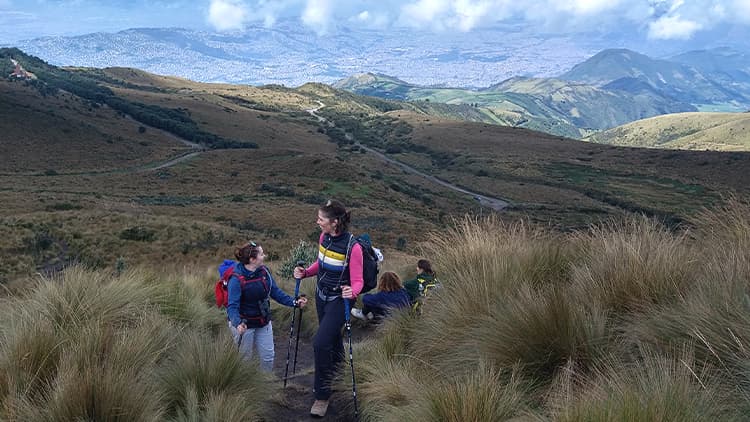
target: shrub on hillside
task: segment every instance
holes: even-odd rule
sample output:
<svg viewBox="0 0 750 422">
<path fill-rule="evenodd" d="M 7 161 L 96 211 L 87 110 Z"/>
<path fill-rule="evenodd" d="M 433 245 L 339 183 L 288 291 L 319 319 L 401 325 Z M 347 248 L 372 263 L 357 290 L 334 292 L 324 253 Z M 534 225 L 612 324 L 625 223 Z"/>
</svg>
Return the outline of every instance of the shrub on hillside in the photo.
<svg viewBox="0 0 750 422">
<path fill-rule="evenodd" d="M 145 227 L 139 226 L 133 226 L 122 231 L 119 236 L 121 239 L 145 242 L 153 242 L 156 238 L 156 232 L 153 230 Z"/>
</svg>

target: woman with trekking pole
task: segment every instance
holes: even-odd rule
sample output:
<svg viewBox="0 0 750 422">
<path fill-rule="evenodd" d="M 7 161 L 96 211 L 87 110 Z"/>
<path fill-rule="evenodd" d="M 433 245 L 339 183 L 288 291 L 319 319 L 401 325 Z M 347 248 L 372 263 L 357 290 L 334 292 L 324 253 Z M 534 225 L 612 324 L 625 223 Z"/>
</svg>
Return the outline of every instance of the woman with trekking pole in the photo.
<svg viewBox="0 0 750 422">
<path fill-rule="evenodd" d="M 350 308 L 363 287 L 363 253 L 362 248 L 348 231 L 351 215 L 339 201 L 329 201 L 318 209 L 317 224 L 321 230 L 318 260 L 307 268 L 297 267 L 294 271 L 294 277 L 300 279 L 317 275 L 316 306 L 319 322 L 319 327 L 314 339 L 315 369 L 314 394 L 315 400 L 310 411 L 311 416 L 325 417 L 332 392 L 331 386 L 337 366 L 344 360 L 342 329 L 346 323 L 349 339 L 350 364 L 352 368 L 353 391 L 356 414 L 356 385 L 354 381 L 353 360 L 351 350 L 351 331 L 349 321 Z"/>
<path fill-rule="evenodd" d="M 269 270 L 264 264 L 265 255 L 262 247 L 254 242 L 249 243 L 236 249 L 235 256 L 238 262 L 233 268 L 227 284 L 228 297 L 227 312 L 229 328 L 232 334 L 240 352 L 244 359 L 250 359 L 255 345 L 260 357 L 260 366 L 263 371 L 272 372 L 274 357 L 274 349 L 273 334 L 270 311 L 270 298 L 283 305 L 303 308 L 308 300 L 304 297 L 296 299 L 289 296 L 278 287 Z"/>
</svg>

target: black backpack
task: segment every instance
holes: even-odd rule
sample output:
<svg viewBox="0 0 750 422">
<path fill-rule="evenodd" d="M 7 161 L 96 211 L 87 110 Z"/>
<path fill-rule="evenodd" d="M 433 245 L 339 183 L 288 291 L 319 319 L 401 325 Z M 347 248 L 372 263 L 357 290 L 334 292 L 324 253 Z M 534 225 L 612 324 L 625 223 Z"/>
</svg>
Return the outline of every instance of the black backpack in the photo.
<svg viewBox="0 0 750 422">
<path fill-rule="evenodd" d="M 379 265 L 383 258 L 381 253 L 372 246 L 369 234 L 366 233 L 356 237 L 351 236 L 347 250 L 347 259 L 354 242 L 359 243 L 363 252 L 363 276 L 364 284 L 360 294 L 365 293 L 373 289 L 377 286 L 378 276 L 380 270 Z"/>
</svg>

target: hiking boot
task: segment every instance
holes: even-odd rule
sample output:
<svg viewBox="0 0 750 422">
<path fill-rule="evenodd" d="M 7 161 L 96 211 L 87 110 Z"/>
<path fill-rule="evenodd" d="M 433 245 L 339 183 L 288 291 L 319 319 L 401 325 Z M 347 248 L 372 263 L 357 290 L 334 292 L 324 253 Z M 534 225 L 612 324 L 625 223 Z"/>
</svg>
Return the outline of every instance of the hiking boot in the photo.
<svg viewBox="0 0 750 422">
<path fill-rule="evenodd" d="M 365 320 L 367 319 L 362 310 L 357 308 L 352 308 L 350 312 L 352 316 L 353 316 L 359 319 Z"/>
<path fill-rule="evenodd" d="M 328 400 L 315 400 L 312 406 L 310 411 L 310 415 L 316 417 L 324 417 L 327 411 L 328 405 L 329 404 Z"/>
</svg>

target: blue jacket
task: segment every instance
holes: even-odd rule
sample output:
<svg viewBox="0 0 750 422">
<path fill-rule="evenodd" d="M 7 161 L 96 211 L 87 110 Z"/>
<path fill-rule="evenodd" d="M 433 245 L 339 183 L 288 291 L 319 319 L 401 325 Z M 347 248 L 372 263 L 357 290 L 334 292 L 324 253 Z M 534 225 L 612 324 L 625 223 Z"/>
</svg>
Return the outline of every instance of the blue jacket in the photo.
<svg viewBox="0 0 750 422">
<path fill-rule="evenodd" d="M 263 277 L 266 286 L 270 286 L 270 297 L 282 305 L 294 307 L 294 298 L 288 295 L 277 286 L 269 270 L 264 266 L 259 267 L 254 271 L 249 271 L 242 263 L 237 263 L 234 269 L 234 273 L 227 283 L 228 296 L 227 315 L 233 326 L 236 327 L 241 323 L 241 319 L 247 317 L 256 317 L 262 315 L 261 303 L 267 302 L 268 294 L 266 289 L 261 282 L 254 282 L 245 284 L 245 286 L 241 286 L 240 280 L 238 274 L 243 276 L 247 279 L 255 279 Z"/>
<path fill-rule="evenodd" d="M 410 297 L 407 291 L 403 288 L 399 290 L 391 292 L 386 292 L 382 291 L 374 294 L 365 294 L 362 299 L 365 310 L 376 315 L 386 315 L 390 309 L 398 309 L 408 307 L 411 305 Z"/>
</svg>

